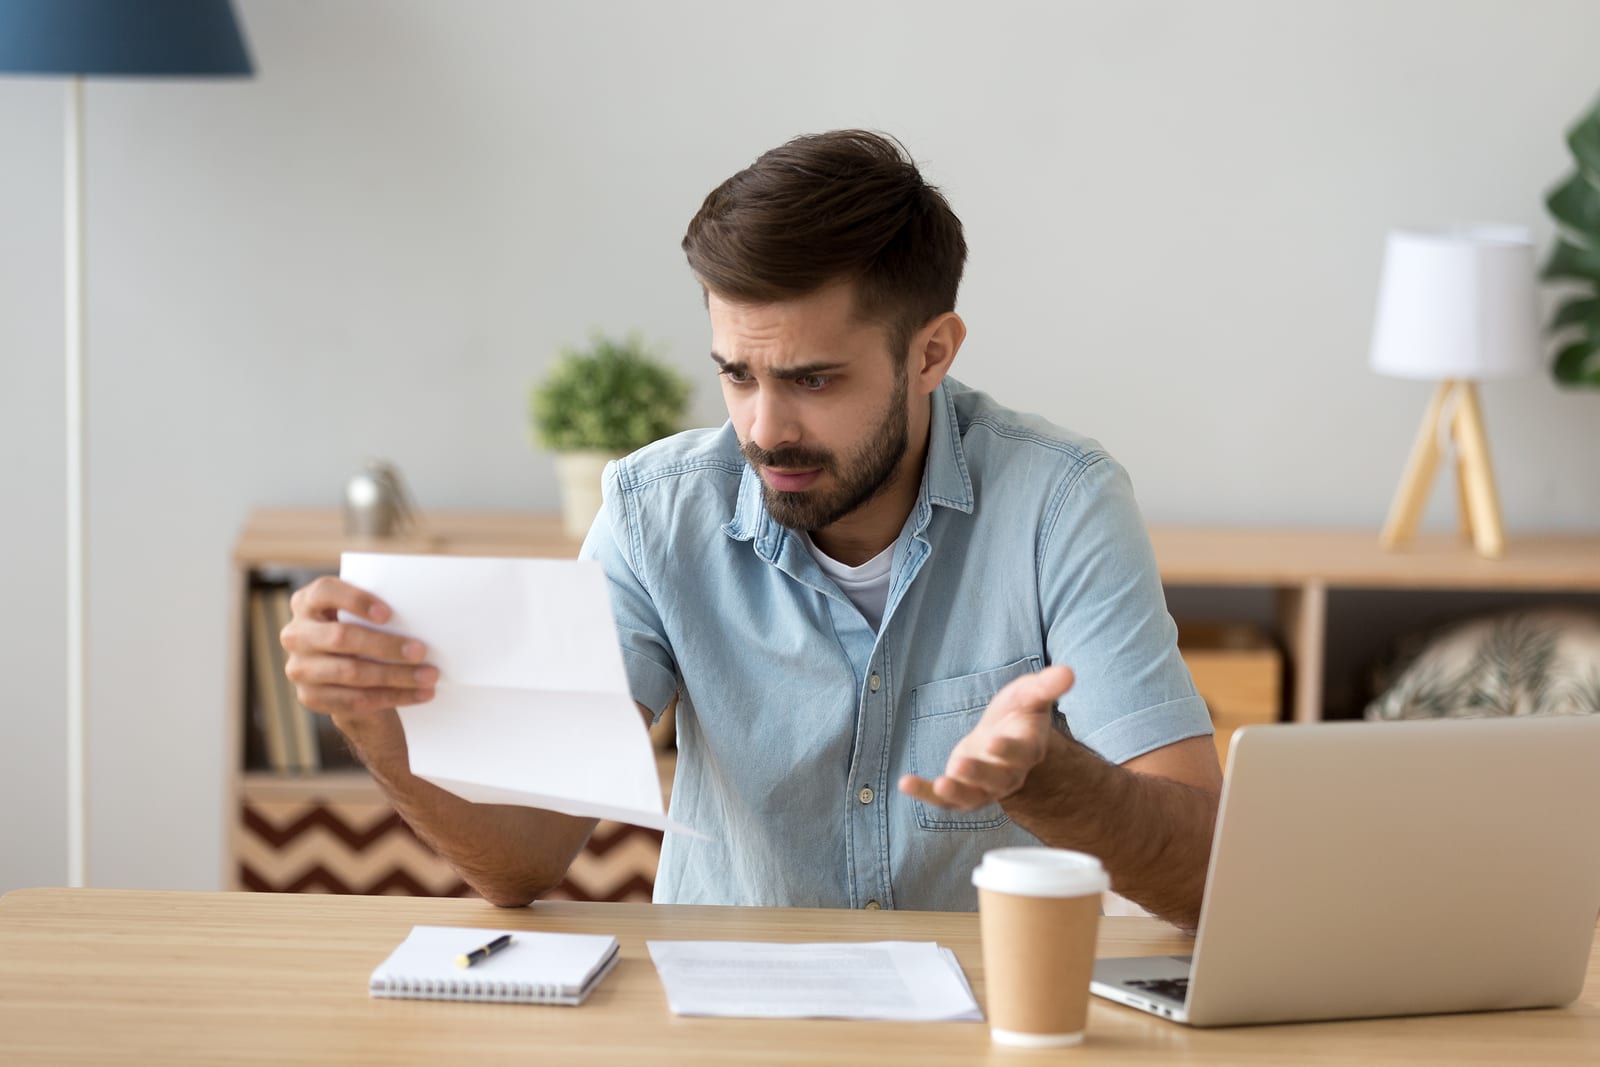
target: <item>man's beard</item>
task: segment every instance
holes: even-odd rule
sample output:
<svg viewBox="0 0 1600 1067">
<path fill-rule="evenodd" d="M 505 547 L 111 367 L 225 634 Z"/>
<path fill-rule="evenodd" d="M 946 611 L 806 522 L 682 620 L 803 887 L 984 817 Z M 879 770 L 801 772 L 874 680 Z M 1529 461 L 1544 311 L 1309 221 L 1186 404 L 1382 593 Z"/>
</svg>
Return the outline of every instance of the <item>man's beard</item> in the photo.
<svg viewBox="0 0 1600 1067">
<path fill-rule="evenodd" d="M 764 506 L 775 521 L 791 529 L 809 531 L 825 528 L 860 508 L 890 485 L 905 454 L 909 438 L 908 395 L 908 376 L 902 371 L 896 375 L 896 386 L 887 408 L 873 433 L 841 465 L 831 451 L 799 448 L 768 451 L 746 441 L 740 448 L 748 463 L 759 472 L 762 466 L 793 470 L 818 469 L 833 476 L 837 484 L 831 491 L 810 490 L 792 491 L 777 490 L 762 480 Z"/>
</svg>

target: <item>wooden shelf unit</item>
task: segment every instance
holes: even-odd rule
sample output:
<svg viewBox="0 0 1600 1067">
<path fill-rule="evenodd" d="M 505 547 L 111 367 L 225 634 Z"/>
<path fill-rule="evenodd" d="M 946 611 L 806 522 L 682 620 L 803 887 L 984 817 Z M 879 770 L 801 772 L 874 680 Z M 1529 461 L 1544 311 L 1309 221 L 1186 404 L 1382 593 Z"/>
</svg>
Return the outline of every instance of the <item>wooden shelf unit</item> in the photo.
<svg viewBox="0 0 1600 1067">
<path fill-rule="evenodd" d="M 1423 536 L 1397 552 L 1381 548 L 1376 530 L 1156 527 L 1150 531 L 1163 583 L 1168 587 L 1254 588 L 1274 593 L 1276 633 L 1286 649 L 1293 681 L 1290 708 L 1293 720 L 1308 723 L 1322 719 L 1330 591 L 1385 590 L 1417 592 L 1600 593 L 1600 535 L 1528 535 L 1508 537 L 1504 559 L 1480 558 L 1460 536 Z"/>
<path fill-rule="evenodd" d="M 250 703 L 247 681 L 248 602 L 252 579 L 261 573 L 335 573 L 344 550 L 481 556 L 573 558 L 580 544 L 564 534 L 558 517 L 499 513 L 428 513 L 421 534 L 396 539 L 368 540 L 345 537 L 340 511 L 329 509 L 272 509 L 253 512 L 237 540 L 232 557 L 229 705 L 227 736 L 229 833 L 222 884 L 233 889 L 458 895 L 466 888 L 399 820 L 374 782 L 360 768 L 294 776 L 244 768 L 244 729 Z M 659 850 L 660 832 L 603 822 L 573 867 L 571 876 L 553 896 L 580 899 L 648 900 Z M 668 753 L 657 762 L 665 783 L 670 783 L 673 760 Z"/>
<path fill-rule="evenodd" d="M 1503 559 L 1482 560 L 1458 537 L 1421 537 L 1400 552 L 1381 549 L 1375 530 L 1255 529 L 1159 527 L 1150 531 L 1163 583 L 1169 589 L 1259 590 L 1270 595 L 1273 605 L 1272 638 L 1283 648 L 1293 685 L 1287 717 L 1303 723 L 1322 719 L 1330 592 L 1350 590 L 1463 591 L 1600 594 L 1600 535 L 1511 536 Z M 332 509 L 266 509 L 251 514 L 233 551 L 228 728 L 229 806 L 233 812 L 224 885 L 241 888 L 241 859 L 252 846 L 244 816 L 247 808 L 288 812 L 333 811 L 343 804 L 370 822 L 387 810 L 380 791 L 360 770 L 296 777 L 244 770 L 242 731 L 250 702 L 246 686 L 248 592 L 253 574 L 274 570 L 335 571 L 342 551 L 434 552 L 455 555 L 572 558 L 579 544 L 564 534 L 557 516 L 514 513 L 427 513 L 425 535 L 398 540 L 362 541 L 345 537 L 340 512 Z M 614 854 L 602 861 L 618 867 L 614 843 L 601 833 L 597 848 Z M 640 865 L 648 842 L 627 842 Z M 662 765 L 664 784 L 671 779 L 670 757 Z M 628 828 L 612 828 L 616 838 L 626 837 Z M 281 851 L 297 846 L 291 843 L 271 846 Z"/>
</svg>

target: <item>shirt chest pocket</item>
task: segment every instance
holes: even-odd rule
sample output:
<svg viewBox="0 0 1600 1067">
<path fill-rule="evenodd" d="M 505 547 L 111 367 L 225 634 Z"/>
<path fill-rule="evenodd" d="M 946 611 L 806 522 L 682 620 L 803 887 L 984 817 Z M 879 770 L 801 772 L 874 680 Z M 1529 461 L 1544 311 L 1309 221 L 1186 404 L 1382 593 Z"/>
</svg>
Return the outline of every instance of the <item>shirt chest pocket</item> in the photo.
<svg viewBox="0 0 1600 1067">
<path fill-rule="evenodd" d="M 1010 681 L 1043 668 L 1040 656 L 1030 656 L 1002 667 L 983 672 L 930 682 L 914 688 L 911 693 L 911 723 L 910 727 L 911 773 L 932 781 L 942 774 L 950 755 L 958 742 L 976 727 L 993 696 Z M 939 831 L 992 829 L 1010 821 L 997 802 L 971 811 L 949 810 L 915 800 L 916 821 L 922 829 Z"/>
</svg>

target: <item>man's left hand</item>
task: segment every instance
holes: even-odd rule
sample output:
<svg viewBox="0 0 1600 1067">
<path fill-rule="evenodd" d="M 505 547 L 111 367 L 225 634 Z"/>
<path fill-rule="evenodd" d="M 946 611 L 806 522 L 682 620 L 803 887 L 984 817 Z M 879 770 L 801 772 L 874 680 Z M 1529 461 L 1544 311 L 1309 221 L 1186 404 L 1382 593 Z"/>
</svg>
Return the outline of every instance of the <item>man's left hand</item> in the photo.
<svg viewBox="0 0 1600 1067">
<path fill-rule="evenodd" d="M 1054 703 L 1071 688 L 1075 676 L 1066 666 L 1053 666 L 1017 679 L 1002 688 L 990 702 L 976 728 L 958 743 L 950 755 L 943 775 L 932 781 L 911 774 L 901 778 L 899 789 L 907 795 L 942 808 L 969 811 L 1011 796 L 1022 788 L 1030 772 L 1044 759 L 1053 727 Z"/>
</svg>

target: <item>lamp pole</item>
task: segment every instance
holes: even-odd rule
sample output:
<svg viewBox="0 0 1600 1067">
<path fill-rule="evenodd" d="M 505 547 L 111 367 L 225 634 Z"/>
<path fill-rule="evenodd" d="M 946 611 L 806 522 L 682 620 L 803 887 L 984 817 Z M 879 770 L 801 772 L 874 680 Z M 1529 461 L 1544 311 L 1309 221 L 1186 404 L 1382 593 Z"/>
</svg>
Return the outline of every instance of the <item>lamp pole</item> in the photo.
<svg viewBox="0 0 1600 1067">
<path fill-rule="evenodd" d="M 88 574 L 86 505 L 87 475 L 85 162 L 84 81 L 89 74 L 122 77 L 248 77 L 254 70 L 229 0 L 0 0 L 0 73 L 65 77 L 64 200 L 66 455 L 66 617 L 67 865 L 69 886 L 82 887 L 88 882 Z"/>
<path fill-rule="evenodd" d="M 87 704 L 87 553 L 84 498 L 87 463 L 85 364 L 85 282 L 83 76 L 72 76 L 66 82 L 65 178 L 65 282 L 67 518 L 67 767 L 68 885 L 75 888 L 88 884 L 87 732 L 84 724 Z"/>
</svg>

